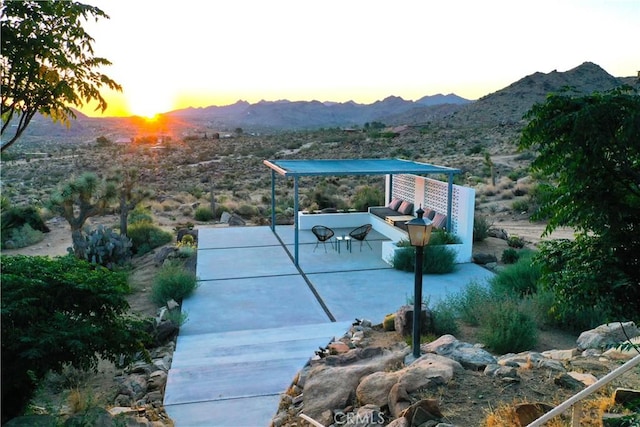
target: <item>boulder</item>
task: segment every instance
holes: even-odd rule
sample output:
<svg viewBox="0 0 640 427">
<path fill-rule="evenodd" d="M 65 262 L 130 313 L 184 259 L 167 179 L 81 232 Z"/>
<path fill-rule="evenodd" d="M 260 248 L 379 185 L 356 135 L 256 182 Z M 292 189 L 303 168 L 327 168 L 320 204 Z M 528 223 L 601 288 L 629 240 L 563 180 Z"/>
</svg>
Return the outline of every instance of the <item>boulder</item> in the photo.
<svg viewBox="0 0 640 427">
<path fill-rule="evenodd" d="M 407 392 L 411 393 L 417 390 L 436 385 L 442 385 L 448 383 L 453 377 L 455 372 L 463 369 L 459 363 L 449 358 L 433 354 L 425 354 L 416 360 L 409 366 L 401 370 L 398 383 L 403 385 Z"/>
<path fill-rule="evenodd" d="M 391 389 L 389 395 L 388 406 L 392 417 L 396 418 L 401 417 L 401 415 L 405 410 L 411 406 L 411 398 L 405 388 L 401 383 L 395 383 Z"/>
<path fill-rule="evenodd" d="M 222 212 L 220 220 L 221 223 L 228 223 L 231 217 L 231 215 L 230 213 L 225 211 L 226 212 Z"/>
<path fill-rule="evenodd" d="M 595 383 L 598 379 L 594 375 L 587 373 L 583 373 L 572 371 L 573 372 L 568 372 L 568 375 L 584 384 L 584 385 L 589 386 Z"/>
<path fill-rule="evenodd" d="M 519 425 L 524 426 L 528 425 L 552 409 L 554 407 L 544 403 L 522 403 L 515 406 L 515 411 L 518 422 L 519 420 Z"/>
<path fill-rule="evenodd" d="M 405 305 L 400 307 L 395 316 L 394 325 L 395 330 L 404 336 L 411 335 L 413 330 L 413 319 L 414 305 Z M 423 304 L 421 315 L 421 331 L 427 332 L 431 325 L 431 313 Z"/>
<path fill-rule="evenodd" d="M 315 366 L 310 372 L 305 382 L 304 395 L 304 413 L 314 419 L 319 419 L 325 410 L 340 410 L 346 407 L 351 400 L 355 397 L 356 389 L 362 378 L 378 371 L 386 371 L 402 363 L 405 355 L 403 351 L 390 352 L 386 351 L 382 355 L 370 359 L 358 360 L 351 364 L 344 366 L 329 366 L 324 364 Z"/>
<path fill-rule="evenodd" d="M 436 399 L 422 399 L 412 405 L 403 412 L 402 416 L 408 420 L 410 426 L 421 426 L 430 421 L 438 421 L 444 417 L 440 410 Z"/>
<path fill-rule="evenodd" d="M 401 374 L 401 371 L 397 371 L 393 372 L 375 372 L 365 377 L 359 384 L 356 390 L 356 396 L 359 403 L 364 404 L 373 404 L 382 407 L 388 404 L 389 394 L 391 389 L 397 382 Z"/>
<path fill-rule="evenodd" d="M 445 356 L 458 362 L 467 369 L 478 370 L 484 370 L 487 365 L 498 363 L 495 357 L 485 350 L 477 346 L 467 343 L 459 341 L 452 335 L 443 335 L 438 339 L 430 343 L 421 345 L 421 351 L 428 353 L 435 353 L 442 356 Z"/>
<path fill-rule="evenodd" d="M 234 214 L 229 218 L 228 222 L 229 226 L 244 226 L 246 225 L 246 221 L 241 217 L 238 215 Z"/>
<path fill-rule="evenodd" d="M 547 358 L 540 353 L 531 351 L 515 354 L 511 353 L 498 357 L 498 364 L 505 366 L 519 367 L 527 369 L 534 368 L 544 368 L 560 372 L 565 372 L 566 370 L 561 362 Z"/>
<path fill-rule="evenodd" d="M 480 265 L 484 265 L 497 262 L 497 258 L 495 255 L 491 254 L 479 253 L 475 253 L 477 254 L 473 254 L 472 259 L 473 262 Z"/>
<path fill-rule="evenodd" d="M 640 330 L 634 322 L 613 322 L 601 325 L 591 330 L 581 333 L 577 340 L 577 347 L 582 350 L 591 348 L 598 349 L 614 346 L 634 337 L 640 336 Z"/>
</svg>

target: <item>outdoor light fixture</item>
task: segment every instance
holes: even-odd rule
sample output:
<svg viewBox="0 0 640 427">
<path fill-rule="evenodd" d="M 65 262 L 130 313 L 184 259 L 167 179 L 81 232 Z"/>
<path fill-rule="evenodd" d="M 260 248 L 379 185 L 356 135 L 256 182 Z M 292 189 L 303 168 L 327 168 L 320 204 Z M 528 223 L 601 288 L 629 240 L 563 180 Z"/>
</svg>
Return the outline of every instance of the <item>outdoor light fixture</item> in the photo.
<svg viewBox="0 0 640 427">
<path fill-rule="evenodd" d="M 422 276 L 423 252 L 424 248 L 428 243 L 431 235 L 432 227 L 432 221 L 428 219 L 423 219 L 424 211 L 421 207 L 416 211 L 417 217 L 411 220 L 406 223 L 408 231 L 410 244 L 416 248 L 415 265 L 414 296 L 413 327 L 413 355 L 414 359 L 420 358 L 420 339 L 421 333 L 420 329 L 421 323 L 422 299 Z"/>
</svg>

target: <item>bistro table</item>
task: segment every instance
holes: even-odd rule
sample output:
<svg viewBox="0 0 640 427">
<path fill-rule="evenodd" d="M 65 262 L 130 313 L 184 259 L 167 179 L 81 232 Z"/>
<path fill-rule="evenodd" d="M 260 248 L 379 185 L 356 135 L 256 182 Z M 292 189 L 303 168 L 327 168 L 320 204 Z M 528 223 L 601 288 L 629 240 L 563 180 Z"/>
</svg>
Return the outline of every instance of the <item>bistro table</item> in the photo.
<svg viewBox="0 0 640 427">
<path fill-rule="evenodd" d="M 350 253 L 351 251 L 351 246 L 352 248 L 351 241 L 351 237 L 347 235 L 343 235 L 341 236 L 337 236 L 336 239 L 336 249 L 339 254 L 341 251 L 341 242 L 344 241 L 346 242 L 346 249 L 348 249 Z"/>
</svg>

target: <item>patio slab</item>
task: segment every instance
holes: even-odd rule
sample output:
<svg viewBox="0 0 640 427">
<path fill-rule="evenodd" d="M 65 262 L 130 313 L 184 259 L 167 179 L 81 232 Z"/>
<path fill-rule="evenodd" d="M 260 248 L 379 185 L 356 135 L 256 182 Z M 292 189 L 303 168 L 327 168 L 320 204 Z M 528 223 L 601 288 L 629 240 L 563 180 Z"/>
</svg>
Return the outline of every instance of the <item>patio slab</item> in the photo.
<svg viewBox="0 0 640 427">
<path fill-rule="evenodd" d="M 184 300 L 183 309 L 188 315 L 188 320 L 181 328 L 180 335 L 188 335 L 230 331 L 261 329 L 326 322 L 331 321 L 303 278 L 297 274 L 289 275 L 207 281 L 201 281 L 199 286 L 191 297 Z"/>
<path fill-rule="evenodd" d="M 405 303 L 413 294 L 413 273 L 396 271 L 381 259 L 381 244 L 387 238 L 374 231 L 367 237 L 372 249 L 365 244 L 361 250 L 357 241 L 350 252 L 343 246 L 340 254 L 329 246 L 315 248 L 316 239 L 310 231 L 299 231 L 299 268 L 295 267 L 293 257 L 294 227 L 281 226 L 276 228 L 277 236 L 267 227 L 220 227 L 199 229 L 197 272 L 200 287 L 182 302 L 189 320 L 181 327 L 165 391 L 165 409 L 178 427 L 223 425 L 227 426 L 268 425 L 277 410 L 281 394 L 318 349 L 346 332 L 355 318 L 366 318 L 376 323 Z M 447 275 L 424 275 L 424 296 L 434 300 L 461 289 L 472 280 L 484 281 L 493 274 L 474 264 L 460 264 L 454 273 Z M 336 230 L 340 236 L 350 230 Z"/>
</svg>

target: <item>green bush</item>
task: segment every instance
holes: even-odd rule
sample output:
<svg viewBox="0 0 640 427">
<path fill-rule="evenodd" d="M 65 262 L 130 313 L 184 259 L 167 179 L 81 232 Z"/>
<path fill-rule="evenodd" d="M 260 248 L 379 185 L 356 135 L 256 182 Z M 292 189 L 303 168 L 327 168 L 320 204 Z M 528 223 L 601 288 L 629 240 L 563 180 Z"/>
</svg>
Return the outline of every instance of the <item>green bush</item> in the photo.
<svg viewBox="0 0 640 427">
<path fill-rule="evenodd" d="M 155 248 L 171 242 L 173 239 L 173 235 L 169 232 L 163 230 L 159 227 L 149 222 L 139 222 L 129 226 L 127 233 L 132 242 L 132 250 L 134 254 L 141 255 L 151 251 Z"/>
<path fill-rule="evenodd" d="M 487 306 L 489 306 L 494 298 L 489 288 L 477 282 L 470 282 L 463 291 L 452 295 L 447 298 L 448 303 L 452 306 L 460 320 L 472 326 L 478 326 L 481 321 L 481 315 Z"/>
<path fill-rule="evenodd" d="M 250 218 L 259 215 L 259 212 L 257 207 L 252 205 L 243 204 L 238 207 L 237 211 L 238 215 L 239 215 L 246 218 Z"/>
<path fill-rule="evenodd" d="M 42 241 L 44 238 L 44 233 L 39 230 L 35 230 L 28 224 L 24 224 L 23 226 L 10 229 L 8 239 L 1 242 L 0 248 L 5 249 L 11 249 L 27 247 Z"/>
<path fill-rule="evenodd" d="M 512 210 L 518 212 L 528 212 L 530 208 L 530 202 L 527 197 L 526 199 L 521 199 L 515 200 L 512 204 Z"/>
<path fill-rule="evenodd" d="M 368 208 L 372 206 L 382 206 L 384 202 L 384 196 L 381 190 L 376 187 L 365 186 L 358 189 L 354 195 L 352 200 L 352 204 L 354 208 L 358 211 L 364 212 L 368 211 Z"/>
<path fill-rule="evenodd" d="M 213 212 L 209 206 L 199 206 L 196 210 L 194 216 L 194 218 L 198 221 L 206 222 L 209 221 L 213 220 L 214 218 Z"/>
<path fill-rule="evenodd" d="M 518 236 L 509 236 L 507 240 L 507 243 L 509 247 L 519 249 L 523 248 L 525 244 L 525 240 L 522 238 Z"/>
<path fill-rule="evenodd" d="M 554 240 L 542 242 L 538 253 L 534 258 L 534 263 L 541 267 L 542 275 L 540 280 L 542 288 L 554 293 L 554 302 L 551 313 L 559 326 L 572 330 L 579 331 L 585 330 L 619 317 L 628 317 L 630 313 L 640 313 L 640 290 L 630 282 L 627 275 L 622 271 L 621 260 L 616 257 L 617 252 L 597 239 L 579 235 L 574 241 L 564 240 Z"/>
<path fill-rule="evenodd" d="M 440 301 L 431 309 L 432 316 L 433 333 L 438 336 L 449 334 L 455 335 L 459 333 L 459 327 L 456 320 L 457 316 L 455 307 L 449 301 Z"/>
<path fill-rule="evenodd" d="M 149 223 L 153 222 L 153 218 L 151 213 L 148 209 L 137 207 L 129 213 L 127 220 L 128 224 L 135 224 L 141 222 L 149 222 Z"/>
<path fill-rule="evenodd" d="M 536 345 L 537 341 L 538 330 L 537 325 L 532 315 L 523 310 L 517 300 L 510 298 L 503 298 L 505 299 L 495 300 L 493 304 L 484 308 L 481 316 L 480 331 L 481 341 L 490 349 L 498 354 L 515 353 L 530 350 Z"/>
<path fill-rule="evenodd" d="M 91 263 L 96 264 L 112 269 L 126 264 L 130 259 L 132 254 L 131 251 L 132 243 L 130 238 L 116 233 L 109 228 L 99 225 L 97 228 L 89 232 L 85 237 L 86 244 L 85 255 L 85 259 Z"/>
<path fill-rule="evenodd" d="M 489 231 L 493 224 L 488 221 L 487 217 L 480 215 L 475 215 L 474 219 L 473 238 L 473 242 L 479 242 L 484 240 L 489 236 Z"/>
<path fill-rule="evenodd" d="M 455 251 L 446 247 L 446 245 L 429 245 L 424 248 L 422 269 L 423 273 L 432 274 L 444 274 L 452 272 L 455 268 L 455 261 L 456 255 Z M 400 249 L 396 250 L 391 261 L 394 268 L 398 270 L 411 272 L 415 270 L 415 247 L 407 246 L 403 247 L 399 245 Z"/>
<path fill-rule="evenodd" d="M 522 257 L 514 264 L 507 266 L 496 275 L 491 278 L 490 282 L 493 290 L 498 294 L 514 294 L 520 296 L 532 294 L 537 292 L 539 285 L 539 281 L 541 277 L 541 271 L 540 266 L 532 262 L 532 256 L 528 253 Z"/>
<path fill-rule="evenodd" d="M 4 247 L 5 242 L 11 240 L 10 246 L 13 248 L 25 247 L 42 240 L 41 233 L 45 233 L 50 231 L 46 225 L 38 209 L 32 206 L 4 206 L 0 219 L 0 247 Z M 40 234 L 32 233 L 32 231 L 40 231 Z M 4 203 L 8 205 L 8 199 Z M 28 229 L 24 225 L 29 225 Z"/>
<path fill-rule="evenodd" d="M 127 364 L 144 349 L 150 338 L 145 329 L 143 320 L 128 315 L 129 310 L 126 295 L 130 290 L 125 272 L 113 272 L 105 268 L 92 266 L 88 262 L 69 256 L 59 258 L 18 256 L 1 256 L 0 261 L 2 272 L 1 312 L 2 382 L 2 417 L 20 414 L 32 395 L 38 383 L 49 371 L 60 372 L 64 366 L 71 365 L 80 369 L 96 368 L 102 358 L 116 363 L 123 355 Z"/>
<path fill-rule="evenodd" d="M 432 231 L 431 236 L 429 242 L 429 246 L 439 245 L 456 244 L 461 244 L 461 239 L 455 234 L 441 229 L 437 229 Z"/>
<path fill-rule="evenodd" d="M 517 262 L 520 256 L 519 252 L 515 249 L 513 248 L 509 248 L 504 250 L 501 257 L 501 261 L 505 264 L 513 264 Z"/>
<path fill-rule="evenodd" d="M 198 284 L 196 275 L 186 270 L 183 266 L 177 263 L 170 263 L 163 266 L 154 279 L 152 289 L 151 300 L 159 306 L 165 306 L 167 302 L 172 299 L 180 303 L 184 298 L 190 295 L 196 288 Z"/>
</svg>

